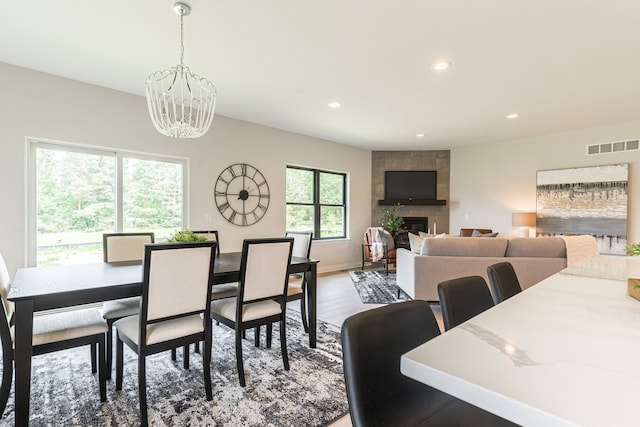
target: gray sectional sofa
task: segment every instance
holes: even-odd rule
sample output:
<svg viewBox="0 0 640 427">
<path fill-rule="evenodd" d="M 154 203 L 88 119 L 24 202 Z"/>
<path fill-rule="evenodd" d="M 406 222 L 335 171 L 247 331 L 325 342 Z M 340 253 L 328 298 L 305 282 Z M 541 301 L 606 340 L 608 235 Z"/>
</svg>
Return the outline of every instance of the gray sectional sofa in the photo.
<svg viewBox="0 0 640 427">
<path fill-rule="evenodd" d="M 438 302 L 437 284 L 443 281 L 464 276 L 479 275 L 488 280 L 486 270 L 489 265 L 505 261 L 512 263 L 523 290 L 567 267 L 567 253 L 564 239 L 557 237 L 523 238 L 448 237 L 444 238 L 425 238 L 419 254 L 403 249 L 397 249 L 397 285 L 412 298 Z"/>
</svg>

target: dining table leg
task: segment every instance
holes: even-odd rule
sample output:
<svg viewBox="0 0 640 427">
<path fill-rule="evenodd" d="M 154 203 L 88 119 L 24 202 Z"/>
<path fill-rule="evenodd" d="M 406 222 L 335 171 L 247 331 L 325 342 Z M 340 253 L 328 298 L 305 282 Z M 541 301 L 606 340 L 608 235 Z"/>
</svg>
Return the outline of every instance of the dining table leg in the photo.
<svg viewBox="0 0 640 427">
<path fill-rule="evenodd" d="M 312 263 L 309 270 L 305 274 L 307 290 L 307 299 L 309 330 L 309 344 L 310 348 L 316 348 L 317 326 L 317 263 Z"/>
<path fill-rule="evenodd" d="M 15 426 L 27 426 L 29 422 L 31 365 L 32 354 L 33 310 L 33 300 L 25 300 L 23 301 L 17 301 L 15 305 L 15 344 L 14 353 L 15 375 Z"/>
</svg>

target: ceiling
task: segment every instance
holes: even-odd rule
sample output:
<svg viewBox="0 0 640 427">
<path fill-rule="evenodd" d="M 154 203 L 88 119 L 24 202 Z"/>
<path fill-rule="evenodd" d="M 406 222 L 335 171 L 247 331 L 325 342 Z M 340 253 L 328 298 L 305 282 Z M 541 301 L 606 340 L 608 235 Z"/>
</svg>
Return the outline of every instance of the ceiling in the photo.
<svg viewBox="0 0 640 427">
<path fill-rule="evenodd" d="M 185 19 L 185 65 L 215 83 L 218 93 L 217 114 L 374 150 L 441 149 L 512 140 L 634 120 L 640 118 L 640 33 L 639 29 L 640 1 L 629 0 L 272 0 L 187 0 L 193 11 Z M 169 0 L 25 0 L 17 1 L 0 0 L 0 61 L 143 96 L 145 78 L 152 72 L 179 64 L 179 20 Z M 434 62 L 448 60 L 452 66 L 446 71 L 432 70 Z M 343 104 L 335 110 L 328 107 L 332 100 Z M 505 118 L 510 113 L 520 114 L 515 120 Z"/>
</svg>

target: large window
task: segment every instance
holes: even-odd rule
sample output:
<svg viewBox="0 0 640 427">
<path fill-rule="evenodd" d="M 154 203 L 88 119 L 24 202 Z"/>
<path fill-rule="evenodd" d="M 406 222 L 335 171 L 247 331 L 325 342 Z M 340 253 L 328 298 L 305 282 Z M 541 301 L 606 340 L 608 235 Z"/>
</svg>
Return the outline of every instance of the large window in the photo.
<svg viewBox="0 0 640 427">
<path fill-rule="evenodd" d="M 186 217 L 185 206 L 186 160 L 69 145 L 31 141 L 29 157 L 29 198 L 28 259 L 29 265 L 43 265 L 97 262 L 102 261 L 102 233 L 109 232 L 154 231 L 157 242 L 164 240 L 173 232 L 182 228 Z"/>
<path fill-rule="evenodd" d="M 287 205 L 286 218 L 286 231 L 312 231 L 316 239 L 341 238 L 346 237 L 346 174 L 342 173 L 288 166 L 286 178 L 286 201 Z"/>
</svg>

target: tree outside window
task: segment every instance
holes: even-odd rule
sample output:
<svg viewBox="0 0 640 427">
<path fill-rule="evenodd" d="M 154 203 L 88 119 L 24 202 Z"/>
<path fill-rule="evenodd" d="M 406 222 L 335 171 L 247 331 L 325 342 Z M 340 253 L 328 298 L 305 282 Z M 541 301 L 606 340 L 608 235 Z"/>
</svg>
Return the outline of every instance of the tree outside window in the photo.
<svg viewBox="0 0 640 427">
<path fill-rule="evenodd" d="M 316 239 L 341 238 L 346 237 L 346 174 L 298 167 L 288 166 L 286 178 L 286 227 L 287 231 L 313 232 Z"/>
<path fill-rule="evenodd" d="M 69 145 L 30 141 L 29 265 L 67 264 L 102 261 L 102 234 L 116 232 L 154 231 L 156 241 L 162 241 L 172 233 L 182 228 L 184 221 L 184 177 L 186 161 L 159 157 L 141 156 L 127 153 Z"/>
</svg>

